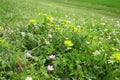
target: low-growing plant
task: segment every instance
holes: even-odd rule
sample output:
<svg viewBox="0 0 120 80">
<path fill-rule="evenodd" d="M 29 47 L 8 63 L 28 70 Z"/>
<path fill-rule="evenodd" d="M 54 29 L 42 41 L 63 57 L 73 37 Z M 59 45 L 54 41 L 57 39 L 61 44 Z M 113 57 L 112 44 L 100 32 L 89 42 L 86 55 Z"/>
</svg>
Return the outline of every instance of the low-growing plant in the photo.
<svg viewBox="0 0 120 80">
<path fill-rule="evenodd" d="M 103 20 L 93 20 L 89 19 L 85 21 L 83 19 L 83 23 L 80 24 L 82 25 L 75 24 L 74 23 L 71 19 L 71 21 L 64 19 L 60 18 L 56 18 L 46 14 L 40 13 L 39 16 L 42 17 L 42 20 L 37 20 L 33 19 L 29 20 L 29 22 L 27 26 L 15 27 L 17 28 L 11 29 L 3 28 L 1 25 L 0 27 L 0 78 L 2 80 L 26 80 L 44 80 L 78 80 L 119 80 L 120 78 L 120 45 L 120 29 L 118 29 L 120 25 L 115 25 L 111 23 L 102 21 Z"/>
</svg>

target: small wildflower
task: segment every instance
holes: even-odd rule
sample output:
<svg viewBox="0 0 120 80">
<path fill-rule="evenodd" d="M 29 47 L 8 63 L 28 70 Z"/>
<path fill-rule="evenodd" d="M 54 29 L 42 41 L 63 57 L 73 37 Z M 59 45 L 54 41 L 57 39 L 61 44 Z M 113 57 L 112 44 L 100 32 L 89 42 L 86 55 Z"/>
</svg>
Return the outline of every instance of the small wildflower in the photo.
<svg viewBox="0 0 120 80">
<path fill-rule="evenodd" d="M 113 64 L 115 62 L 112 60 L 108 60 L 108 64 Z"/>
<path fill-rule="evenodd" d="M 47 14 L 43 14 L 43 16 L 47 16 Z"/>
<path fill-rule="evenodd" d="M 71 47 L 67 47 L 67 50 L 71 50 L 72 48 Z"/>
<path fill-rule="evenodd" d="M 26 57 L 31 57 L 32 56 L 30 52 L 27 52 L 26 55 Z"/>
<path fill-rule="evenodd" d="M 86 41 L 86 44 L 90 44 L 90 42 Z"/>
<path fill-rule="evenodd" d="M 93 80 L 90 78 L 88 78 L 88 80 Z"/>
<path fill-rule="evenodd" d="M 73 27 L 73 31 L 76 32 L 78 31 L 78 28 L 77 27 Z"/>
<path fill-rule="evenodd" d="M 28 77 L 24 80 L 32 80 L 32 77 Z"/>
<path fill-rule="evenodd" d="M 66 46 L 73 46 L 73 45 L 72 41 L 68 40 L 65 40 L 64 43 Z"/>
<path fill-rule="evenodd" d="M 47 23 L 48 27 L 50 27 L 52 25 L 49 23 Z"/>
<path fill-rule="evenodd" d="M 36 20 L 32 19 L 28 21 L 32 24 L 35 24 L 36 22 Z"/>
<path fill-rule="evenodd" d="M 54 18 L 52 17 L 47 17 L 47 20 L 51 22 L 53 22 Z"/>
<path fill-rule="evenodd" d="M 120 52 L 118 52 L 114 53 L 111 57 L 112 58 L 116 60 L 116 61 L 120 61 Z"/>
<path fill-rule="evenodd" d="M 49 45 L 51 43 L 49 41 L 45 40 L 46 45 Z"/>
<path fill-rule="evenodd" d="M 78 28 L 82 27 L 78 25 L 77 28 Z"/>
<path fill-rule="evenodd" d="M 56 56 L 52 54 L 52 55 L 49 56 L 50 59 L 55 60 L 56 58 Z"/>
<path fill-rule="evenodd" d="M 14 30 L 9 30 L 10 34 L 15 32 L 14 31 Z"/>
<path fill-rule="evenodd" d="M 98 51 L 93 52 L 94 55 L 99 55 L 100 53 L 100 51 L 96 50 Z"/>
<path fill-rule="evenodd" d="M 21 35 L 24 36 L 27 34 L 25 32 L 21 32 Z"/>
<path fill-rule="evenodd" d="M 109 30 L 107 29 L 103 30 L 106 32 Z"/>
<path fill-rule="evenodd" d="M 48 65 L 47 69 L 50 71 L 53 71 L 54 69 L 52 65 Z"/>
<path fill-rule="evenodd" d="M 50 34 L 47 35 L 49 36 L 47 37 L 52 38 L 52 35 Z"/>
</svg>

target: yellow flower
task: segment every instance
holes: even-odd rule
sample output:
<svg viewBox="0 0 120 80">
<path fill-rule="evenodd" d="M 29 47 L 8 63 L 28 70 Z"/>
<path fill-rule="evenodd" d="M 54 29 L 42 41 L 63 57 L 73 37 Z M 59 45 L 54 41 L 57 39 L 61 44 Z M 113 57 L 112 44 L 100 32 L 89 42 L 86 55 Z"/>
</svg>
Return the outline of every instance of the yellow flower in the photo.
<svg viewBox="0 0 120 80">
<path fill-rule="evenodd" d="M 36 23 L 36 20 L 32 19 L 28 21 L 32 24 Z"/>
<path fill-rule="evenodd" d="M 78 28 L 77 27 L 73 27 L 73 31 L 76 32 L 78 31 Z"/>
<path fill-rule="evenodd" d="M 118 61 L 120 61 L 120 52 L 117 52 L 113 54 L 112 57 L 114 59 Z"/>
<path fill-rule="evenodd" d="M 3 29 L 2 25 L 1 27 L 0 25 L 0 31 L 4 30 Z"/>
<path fill-rule="evenodd" d="M 54 18 L 52 17 L 47 17 L 47 20 L 51 22 L 53 22 Z"/>
<path fill-rule="evenodd" d="M 65 40 L 64 43 L 66 46 L 73 46 L 73 45 L 72 41 L 68 40 Z"/>
</svg>

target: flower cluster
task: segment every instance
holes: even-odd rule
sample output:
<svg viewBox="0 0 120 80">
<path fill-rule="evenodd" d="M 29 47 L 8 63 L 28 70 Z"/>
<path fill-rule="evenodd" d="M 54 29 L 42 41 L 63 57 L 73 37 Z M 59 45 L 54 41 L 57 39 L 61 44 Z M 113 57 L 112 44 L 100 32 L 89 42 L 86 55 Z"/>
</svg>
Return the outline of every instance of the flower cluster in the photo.
<svg viewBox="0 0 120 80">
<path fill-rule="evenodd" d="M 47 69 L 49 70 L 47 71 L 53 71 L 54 70 L 54 66 L 52 65 L 48 65 Z M 55 60 L 56 58 L 56 56 L 52 54 L 50 56 L 49 54 L 49 58 L 52 60 Z"/>
<path fill-rule="evenodd" d="M 6 32 L 3 37 L 1 33 L 0 34 L 0 41 L 1 61 L 2 65 L 1 69 L 4 75 L 7 71 L 7 68 L 10 72 L 12 68 L 14 73 L 14 70 L 16 74 L 20 72 L 23 76 L 24 72 L 34 77 L 27 76 L 26 78 L 22 77 L 19 79 L 31 80 L 35 78 L 35 79 L 39 79 L 39 78 L 47 80 L 51 79 L 55 79 L 58 80 L 62 78 L 65 78 L 65 80 L 75 79 L 88 80 L 98 79 L 99 80 L 101 79 L 101 77 L 95 75 L 106 75 L 106 80 L 112 73 L 115 80 L 117 78 L 116 74 L 119 74 L 119 71 L 116 70 L 119 69 L 120 57 L 120 50 L 119 45 L 120 41 L 119 40 L 120 36 L 119 35 L 120 31 L 119 30 L 117 25 L 117 27 L 113 25 L 115 27 L 110 29 L 112 26 L 104 22 L 100 21 L 96 22 L 97 21 L 90 20 L 87 22 L 85 18 L 85 20 L 81 20 L 78 24 L 76 23 L 72 23 L 72 19 L 70 19 L 71 21 L 63 19 L 64 17 L 59 19 L 60 18 L 53 18 L 53 17 L 46 14 L 44 14 L 40 13 L 39 16 L 43 15 L 40 19 L 42 20 L 35 20 L 33 19 L 29 20 L 29 24 L 25 27 L 18 27 L 13 30 L 12 29 L 4 30 Z M 19 57 L 20 59 L 18 64 L 12 65 L 17 61 L 12 62 L 13 60 L 17 60 L 15 56 Z M 11 71 L 8 75 L 9 76 L 13 76 L 15 75 Z M 0 32 L 2 32 L 3 28 L 4 27 L 0 26 Z M 9 54 L 12 52 L 20 53 L 18 54 Z M 111 73 L 107 75 L 108 71 L 109 69 Z M 104 70 L 98 74 L 97 71 L 101 71 L 101 70 Z M 13 69 L 12 66 L 16 66 Z M 8 62 L 8 65 L 5 64 Z M 10 64 L 11 64 L 11 68 L 9 65 Z M 77 23 L 77 19 L 73 19 L 76 20 Z M 9 61 L 6 60 L 10 60 L 10 63 L 9 62 Z M 66 17 L 69 18 L 67 15 Z M 72 76 L 72 78 L 69 77 Z M 79 25 L 81 26 L 76 26 Z M 10 56 L 5 56 L 8 55 Z M 6 69 L 5 71 L 3 70 Z M 66 74 L 61 74 L 64 73 Z"/>
</svg>

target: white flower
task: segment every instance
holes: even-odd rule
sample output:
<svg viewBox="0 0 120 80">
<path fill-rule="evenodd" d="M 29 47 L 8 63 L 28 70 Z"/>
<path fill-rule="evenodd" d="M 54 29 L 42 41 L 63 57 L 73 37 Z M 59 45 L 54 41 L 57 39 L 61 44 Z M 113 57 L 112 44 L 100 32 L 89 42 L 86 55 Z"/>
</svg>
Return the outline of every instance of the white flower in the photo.
<svg viewBox="0 0 120 80">
<path fill-rule="evenodd" d="M 101 54 L 100 51 L 96 50 L 97 51 L 93 52 L 93 55 L 97 55 Z"/>
<path fill-rule="evenodd" d="M 49 41 L 45 40 L 46 45 L 49 45 L 51 43 Z"/>
<path fill-rule="evenodd" d="M 27 34 L 25 32 L 21 32 L 21 35 L 24 36 Z"/>
<path fill-rule="evenodd" d="M 108 59 L 108 64 L 113 64 L 114 62 L 115 61 L 109 60 Z"/>
<path fill-rule="evenodd" d="M 31 57 L 32 56 L 30 52 L 27 52 L 26 55 L 26 57 Z"/>
<path fill-rule="evenodd" d="M 90 44 L 90 42 L 86 41 L 86 44 Z"/>
<path fill-rule="evenodd" d="M 112 39 L 111 38 L 111 36 L 108 36 L 108 40 Z"/>
<path fill-rule="evenodd" d="M 49 36 L 47 37 L 52 38 L 52 35 L 50 34 L 47 35 Z"/>
<path fill-rule="evenodd" d="M 77 28 L 78 28 L 82 27 L 78 25 Z"/>
<path fill-rule="evenodd" d="M 54 69 L 52 65 L 48 65 L 48 68 L 46 68 L 50 71 L 53 71 Z"/>
<path fill-rule="evenodd" d="M 14 30 L 9 30 L 9 32 L 10 34 L 14 33 Z"/>
<path fill-rule="evenodd" d="M 28 77 L 24 80 L 32 80 L 32 78 L 30 77 Z"/>
<path fill-rule="evenodd" d="M 88 80 L 93 80 L 90 78 L 88 78 Z"/>
<path fill-rule="evenodd" d="M 55 60 L 56 58 L 56 56 L 52 54 L 52 55 L 49 56 L 49 58 Z"/>
<path fill-rule="evenodd" d="M 105 32 L 109 31 L 107 30 L 109 29 L 104 29 Z"/>
</svg>

